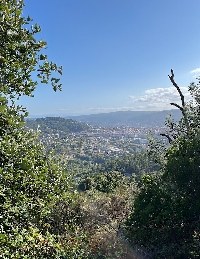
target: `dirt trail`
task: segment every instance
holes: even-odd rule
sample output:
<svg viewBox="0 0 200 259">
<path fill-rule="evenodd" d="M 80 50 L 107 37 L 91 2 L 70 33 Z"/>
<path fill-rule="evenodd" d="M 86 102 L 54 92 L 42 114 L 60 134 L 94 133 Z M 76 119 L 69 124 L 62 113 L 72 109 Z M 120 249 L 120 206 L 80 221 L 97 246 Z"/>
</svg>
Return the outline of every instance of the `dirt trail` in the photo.
<svg viewBox="0 0 200 259">
<path fill-rule="evenodd" d="M 117 235 L 116 232 L 111 234 L 109 234 L 104 236 L 104 241 L 102 244 L 101 249 L 102 247 L 107 257 L 105 258 L 114 259 L 151 259 L 151 257 L 146 251 L 136 247 L 135 248 L 131 247 L 130 243 L 125 239 L 123 235 Z"/>
<path fill-rule="evenodd" d="M 119 241 L 122 248 L 123 246 L 123 253 L 121 257 L 120 258 L 121 259 L 150 259 L 150 257 L 145 251 L 138 248 L 139 249 L 135 248 L 135 249 L 131 247 L 131 246 L 128 241 L 124 240 L 122 239 L 124 238 L 119 238 Z M 119 259 L 119 256 L 118 258 Z"/>
</svg>

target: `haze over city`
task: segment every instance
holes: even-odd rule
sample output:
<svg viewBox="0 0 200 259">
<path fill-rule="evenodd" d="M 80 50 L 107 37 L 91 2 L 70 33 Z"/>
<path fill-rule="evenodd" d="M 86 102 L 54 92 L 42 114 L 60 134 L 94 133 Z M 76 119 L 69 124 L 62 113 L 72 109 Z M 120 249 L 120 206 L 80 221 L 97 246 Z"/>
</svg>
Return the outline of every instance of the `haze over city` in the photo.
<svg viewBox="0 0 200 259">
<path fill-rule="evenodd" d="M 188 100 L 189 96 L 187 89 L 190 82 L 195 80 L 200 72 L 199 56 L 200 52 L 199 14 L 200 6 L 199 0 L 179 0 L 175 1 L 169 0 L 140 1 L 132 0 L 103 0 L 99 1 L 89 0 L 61 0 L 57 1 L 53 0 L 33 1 L 26 1 L 24 16 L 30 14 L 31 18 L 41 26 L 42 30 L 39 37 L 48 42 L 47 54 L 52 61 L 63 66 L 62 87 L 62 92 L 54 92 L 49 85 L 38 85 L 34 98 L 23 97 L 20 103 L 27 107 L 30 115 L 52 114 L 75 115 L 131 110 L 158 110 L 171 109 L 170 102 L 176 102 L 180 99 L 175 89 L 171 84 L 167 76 L 173 67 L 175 74 L 175 79 Z"/>
</svg>

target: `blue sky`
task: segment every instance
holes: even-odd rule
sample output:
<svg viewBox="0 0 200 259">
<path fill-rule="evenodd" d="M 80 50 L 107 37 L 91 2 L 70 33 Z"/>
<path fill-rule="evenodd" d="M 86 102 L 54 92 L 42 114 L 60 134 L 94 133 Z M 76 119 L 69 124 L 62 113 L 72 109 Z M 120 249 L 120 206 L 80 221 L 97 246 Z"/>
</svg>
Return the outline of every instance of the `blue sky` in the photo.
<svg viewBox="0 0 200 259">
<path fill-rule="evenodd" d="M 187 86 L 200 73 L 200 31 L 199 20 L 200 0 L 194 0 L 61 0 L 25 0 L 24 16 L 29 14 L 42 28 L 40 38 L 48 42 L 47 52 L 49 59 L 63 66 L 63 75 L 61 81 L 63 85 L 62 92 L 54 92 L 50 85 L 39 85 L 34 93 L 34 98 L 22 98 L 21 103 L 26 107 L 31 115 L 51 114 L 74 115 L 107 112 L 122 110 L 157 110 L 170 109 L 169 102 L 179 100 L 178 96 L 167 76 L 173 67 L 176 80 L 187 97 Z"/>
</svg>

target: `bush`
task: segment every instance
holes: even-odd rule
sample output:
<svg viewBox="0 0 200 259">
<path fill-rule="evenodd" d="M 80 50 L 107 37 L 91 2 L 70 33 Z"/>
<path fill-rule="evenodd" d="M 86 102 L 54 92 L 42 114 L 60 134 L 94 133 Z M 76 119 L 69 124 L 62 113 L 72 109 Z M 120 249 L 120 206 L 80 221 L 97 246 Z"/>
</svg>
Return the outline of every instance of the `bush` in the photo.
<svg viewBox="0 0 200 259">
<path fill-rule="evenodd" d="M 162 134 L 168 138 L 170 145 L 164 148 L 160 146 L 162 150 L 161 159 L 159 153 L 157 153 L 158 158 L 157 161 L 163 161 L 162 170 L 155 175 L 148 175 L 143 178 L 143 185 L 137 197 L 135 198 L 134 209 L 126 223 L 128 227 L 128 234 L 131 241 L 149 249 L 154 254 L 153 258 L 175 258 L 179 259 L 188 258 L 198 258 L 200 249 L 199 229 L 200 217 L 200 204 L 199 200 L 200 194 L 200 160 L 199 156 L 200 144 L 199 118 L 200 112 L 200 91 L 199 87 L 193 84 L 188 88 L 194 100 L 186 105 L 180 89 L 174 81 L 173 70 L 170 79 L 173 84 L 177 89 L 181 98 L 182 106 L 172 103 L 181 110 L 183 116 L 179 122 L 168 121 L 168 134 Z M 160 150 L 159 147 L 154 145 L 152 150 Z"/>
</svg>

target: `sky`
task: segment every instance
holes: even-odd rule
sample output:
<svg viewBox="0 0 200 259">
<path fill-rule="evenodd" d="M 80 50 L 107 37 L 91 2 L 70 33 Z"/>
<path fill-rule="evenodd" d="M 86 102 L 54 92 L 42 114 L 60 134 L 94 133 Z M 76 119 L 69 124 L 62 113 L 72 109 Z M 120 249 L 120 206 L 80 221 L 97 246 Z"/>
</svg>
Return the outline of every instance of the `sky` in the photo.
<svg viewBox="0 0 200 259">
<path fill-rule="evenodd" d="M 28 109 L 30 115 L 78 115 L 131 110 L 162 110 L 171 109 L 170 102 L 179 102 L 179 96 L 176 90 L 172 85 L 168 77 L 171 67 L 174 71 L 176 81 L 189 101 L 190 97 L 187 90 L 188 85 L 200 74 L 200 31 L 199 20 L 200 0 L 90 0 L 25 0 L 24 16 L 30 15 L 41 27 L 42 31 L 39 38 L 48 42 L 47 52 L 49 60 L 63 66 L 63 75 L 61 76 L 62 92 L 54 92 L 50 85 L 39 84 L 34 93 L 34 98 L 24 97 L 19 102 Z"/>
</svg>

